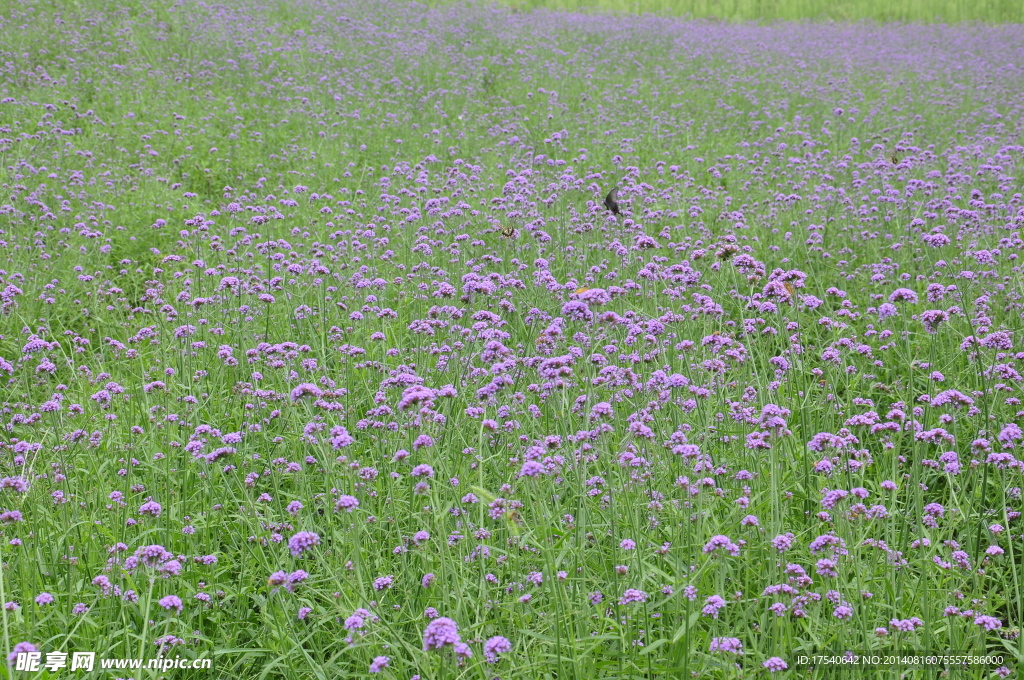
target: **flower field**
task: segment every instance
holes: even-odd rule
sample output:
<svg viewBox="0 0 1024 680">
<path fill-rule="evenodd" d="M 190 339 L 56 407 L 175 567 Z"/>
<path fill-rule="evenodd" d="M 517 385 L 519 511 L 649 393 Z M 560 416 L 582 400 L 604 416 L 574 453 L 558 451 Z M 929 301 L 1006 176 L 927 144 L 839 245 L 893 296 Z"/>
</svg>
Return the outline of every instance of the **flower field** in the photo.
<svg viewBox="0 0 1024 680">
<path fill-rule="evenodd" d="M 86 677 L 66 667 L 20 671 L 18 653 L 92 651 L 108 657 L 214 659 L 213 671 L 131 671 L 134 678 L 624 679 L 629 678 L 1017 678 L 1023 660 L 1024 282 L 1024 25 L 816 23 L 735 24 L 654 17 L 525 11 L 490 5 L 329 0 L 63 4 L 40 0 L 0 11 L 0 583 L 5 678 Z M 849 660 L 879 657 L 870 671 Z"/>
</svg>

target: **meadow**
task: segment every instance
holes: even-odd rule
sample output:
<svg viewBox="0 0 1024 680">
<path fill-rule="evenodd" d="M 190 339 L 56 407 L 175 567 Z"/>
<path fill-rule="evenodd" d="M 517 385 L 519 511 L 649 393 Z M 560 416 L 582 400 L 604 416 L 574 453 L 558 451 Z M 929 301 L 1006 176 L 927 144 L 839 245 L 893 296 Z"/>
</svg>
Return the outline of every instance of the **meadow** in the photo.
<svg viewBox="0 0 1024 680">
<path fill-rule="evenodd" d="M 86 677 L 67 668 L 19 672 L 16 653 L 93 651 L 104 657 L 214 658 L 214 671 L 131 672 L 133 678 L 625 679 L 630 678 L 1017 678 L 1024 656 L 1022 566 L 1024 246 L 1024 24 L 737 22 L 465 4 L 296 0 L 163 3 L 35 0 L 0 10 L 0 616 L 6 678 Z M 802 655 L 879 655 L 873 669 L 800 661 Z M 909 659 L 927 653 L 975 657 L 973 661 Z"/>
<path fill-rule="evenodd" d="M 961 22 L 1024 23 L 1024 4 L 1013 0 L 496 0 L 499 4 L 518 11 L 542 9 L 592 13 L 646 14 L 691 18 L 759 22 L 780 20 L 793 21 L 839 21 L 920 22 L 945 24 Z M 425 0 L 425 5 L 437 7 L 449 6 L 458 0 Z"/>
</svg>

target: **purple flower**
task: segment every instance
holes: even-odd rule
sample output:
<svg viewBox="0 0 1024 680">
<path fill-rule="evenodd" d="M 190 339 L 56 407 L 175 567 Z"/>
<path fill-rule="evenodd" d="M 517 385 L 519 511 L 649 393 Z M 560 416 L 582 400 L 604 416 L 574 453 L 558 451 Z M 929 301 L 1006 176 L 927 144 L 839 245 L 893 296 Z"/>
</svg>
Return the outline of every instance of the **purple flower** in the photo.
<svg viewBox="0 0 1024 680">
<path fill-rule="evenodd" d="M 890 620 L 890 626 L 901 632 L 912 632 L 919 626 L 923 625 L 923 621 L 916 617 L 911 617 L 910 619 L 902 620 L 894 618 Z"/>
<path fill-rule="evenodd" d="M 30 483 L 21 476 L 13 476 L 0 479 L 0 489 L 11 489 L 17 493 L 26 493 L 30 487 Z"/>
<path fill-rule="evenodd" d="M 422 402 L 424 406 L 432 406 L 434 399 L 438 396 L 437 391 L 421 385 L 414 385 L 405 390 L 398 405 L 399 410 L 406 410 L 412 406 Z"/>
<path fill-rule="evenodd" d="M 778 536 L 771 541 L 773 547 L 780 552 L 786 551 L 792 548 L 794 536 L 791 532 L 783 535 Z"/>
<path fill-rule="evenodd" d="M 310 383 L 302 383 L 294 388 L 291 392 L 290 395 L 292 401 L 296 402 L 306 396 L 311 396 L 315 398 L 319 398 L 323 396 L 323 391 L 314 384 Z"/>
<path fill-rule="evenodd" d="M 779 657 L 771 657 L 763 662 L 762 666 L 772 673 L 779 672 L 787 669 L 789 667 L 784 660 Z"/>
<path fill-rule="evenodd" d="M 518 474 L 519 477 L 538 477 L 544 473 L 544 466 L 539 461 L 533 460 L 529 460 L 524 462 Z"/>
<path fill-rule="evenodd" d="M 890 303 L 883 303 L 877 308 L 877 312 L 879 320 L 883 320 L 887 318 L 899 315 L 898 308 L 894 305 Z"/>
<path fill-rule="evenodd" d="M 332 428 L 331 433 L 330 442 L 333 449 L 337 450 L 348 446 L 355 442 L 354 438 L 350 435 L 345 427 L 339 425 Z"/>
<path fill-rule="evenodd" d="M 424 630 L 423 641 L 423 650 L 428 651 L 434 649 L 441 649 L 446 645 L 453 645 L 461 641 L 457 625 L 452 619 L 444 617 L 439 617 L 431 621 Z"/>
<path fill-rule="evenodd" d="M 979 343 L 984 347 L 1003 350 L 1013 350 L 1012 332 L 1008 331 L 998 331 L 990 334 L 979 340 Z"/>
<path fill-rule="evenodd" d="M 512 648 L 511 642 L 506 638 L 502 636 L 495 636 L 488 639 L 484 644 L 483 650 L 488 663 L 495 664 L 498 660 L 497 655 L 500 654 L 510 652 Z"/>
<path fill-rule="evenodd" d="M 390 661 L 390 658 L 386 656 L 376 656 L 373 660 L 369 667 L 369 673 L 378 673 L 388 666 Z"/>
<path fill-rule="evenodd" d="M 11 652 L 7 657 L 9 665 L 13 665 L 17 660 L 19 654 L 38 652 L 38 648 L 33 644 L 24 640 L 14 645 Z"/>
<path fill-rule="evenodd" d="M 998 619 L 994 617 L 985 615 L 978 615 L 974 620 L 974 624 L 985 629 L 987 631 L 995 630 L 1002 627 L 1002 622 Z"/>
<path fill-rule="evenodd" d="M 736 638 L 715 637 L 710 644 L 709 652 L 714 652 L 718 651 L 740 655 L 743 654 L 741 641 Z"/>
<path fill-rule="evenodd" d="M 1001 443 L 1010 448 L 1015 448 L 1015 442 L 1024 438 L 1024 431 L 1015 423 L 1010 423 L 1003 427 L 997 436 L 997 440 Z"/>
<path fill-rule="evenodd" d="M 174 556 L 162 546 L 154 544 L 155 545 L 143 546 L 136 550 L 134 557 L 146 566 L 154 567 L 171 559 Z"/>
<path fill-rule="evenodd" d="M 711 538 L 703 548 L 703 552 L 708 553 L 712 553 L 720 548 L 725 550 L 734 556 L 738 556 L 740 552 L 740 548 L 730 540 L 727 536 L 722 535 L 718 535 Z"/>
<path fill-rule="evenodd" d="M 303 553 L 319 543 L 320 538 L 318 534 L 306 531 L 300 531 L 291 537 L 288 543 L 289 549 L 293 556 L 299 556 Z"/>
<path fill-rule="evenodd" d="M 158 571 L 166 578 L 170 576 L 176 576 L 180 574 L 182 569 L 181 563 L 177 560 L 171 560 L 166 562 L 158 567 Z"/>
<path fill-rule="evenodd" d="M 931 334 L 936 333 L 939 325 L 949 319 L 948 313 L 942 310 L 927 310 L 919 315 L 919 319 L 925 327 L 926 331 Z"/>
<path fill-rule="evenodd" d="M 429 465 L 425 464 L 421 464 L 414 467 L 410 474 L 414 477 L 422 477 L 433 478 L 434 474 L 434 469 Z"/>
<path fill-rule="evenodd" d="M 623 594 L 619 601 L 620 606 L 632 603 L 645 603 L 648 596 L 646 592 L 638 589 L 627 589 Z"/>
<path fill-rule="evenodd" d="M 340 495 L 334 506 L 336 512 L 343 510 L 350 513 L 354 511 L 359 505 L 359 500 L 352 496 L 348 495 Z"/>
<path fill-rule="evenodd" d="M 705 606 L 702 609 L 702 613 L 707 616 L 717 619 L 720 608 L 721 609 L 726 605 L 726 601 L 720 595 L 712 595 L 707 598 Z"/>
<path fill-rule="evenodd" d="M 178 614 L 182 609 L 183 603 L 180 597 L 174 595 L 170 595 L 160 599 L 158 603 L 160 606 L 168 610 L 173 610 Z"/>
<path fill-rule="evenodd" d="M 844 604 L 839 606 L 835 608 L 832 615 L 841 620 L 849 619 L 853 616 L 854 610 L 849 606 Z"/>
<path fill-rule="evenodd" d="M 35 600 L 34 600 L 37 605 L 42 606 L 53 603 L 55 599 L 53 595 L 47 592 L 42 592 L 36 596 Z"/>
<path fill-rule="evenodd" d="M 308 607 L 301 607 L 297 613 L 297 618 L 300 620 L 305 620 L 310 613 L 312 612 L 312 608 Z"/>
<path fill-rule="evenodd" d="M 897 302 L 906 301 L 912 303 L 916 303 L 918 300 L 918 296 L 914 291 L 904 288 L 899 288 L 892 293 L 889 297 L 889 302 L 893 303 Z"/>
</svg>

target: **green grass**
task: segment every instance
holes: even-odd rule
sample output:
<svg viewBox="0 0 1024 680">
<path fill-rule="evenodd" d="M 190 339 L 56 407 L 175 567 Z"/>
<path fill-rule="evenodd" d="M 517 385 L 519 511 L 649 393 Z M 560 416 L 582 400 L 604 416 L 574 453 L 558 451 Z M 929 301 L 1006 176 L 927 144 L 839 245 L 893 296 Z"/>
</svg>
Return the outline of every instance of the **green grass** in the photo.
<svg viewBox="0 0 1024 680">
<path fill-rule="evenodd" d="M 1021 342 L 1021 26 L 691 22 L 625 13 L 668 10 L 737 20 L 822 18 L 810 5 L 606 7 L 620 15 L 508 12 L 500 7 L 327 2 L 103 3 L 0 5 L 0 480 L 0 512 L 20 511 L 0 526 L 0 601 L 4 649 L 25 640 L 45 651 L 96 651 L 107 657 L 153 656 L 164 635 L 184 641 L 169 654 L 215 657 L 217 671 L 172 676 L 247 680 L 366 677 L 373 658 L 389 655 L 388 680 L 505 680 L 868 677 L 863 671 L 797 665 L 804 653 L 911 651 L 1001 656 L 1014 676 L 1023 657 L 1019 473 L 973 443 L 1019 457 Z M 422 649 L 427 607 L 455 620 L 474 657 Z M 835 3 L 824 18 L 930 20 L 915 4 L 882 16 L 882 5 Z M 127 565 L 125 558 L 154 543 L 183 558 L 177 575 Z M 999 20 L 997 4 L 933 5 L 948 20 Z M 401 409 L 412 375 L 455 394 Z M 876 677 L 934 679 L 938 670 L 899 663 L 874 671 Z M 974 407 L 930 406 L 923 398 L 953 388 L 972 398 Z M 949 678 L 989 679 L 999 663 L 949 667 Z M 506 635 L 514 649 L 488 665 L 481 642 Z M 299 531 L 316 531 L 320 544 L 296 557 L 286 544 Z M 317 400 L 289 396 L 303 382 L 339 391 Z M 809 448 L 818 433 L 857 437 L 839 448 Z M 291 591 L 267 579 L 301 568 L 310 575 Z M 904 286 L 918 294 L 887 316 L 878 309 Z M 742 544 L 738 555 L 704 550 L 716 534 Z M 743 657 L 710 651 L 720 637 L 741 638 Z M 234 452 L 207 464 L 227 433 L 242 433 Z M 362 607 L 380 619 L 352 632 L 344 622 Z M 826 491 L 863 489 L 870 497 L 822 503 Z M 616 181 L 623 214 L 613 217 L 600 206 Z M 536 455 L 552 474 L 519 476 L 525 459 Z M 919 317 L 930 309 L 950 314 L 931 334 Z M 810 545 L 825 534 L 841 538 L 848 553 Z M 700 612 L 713 594 L 728 602 L 716 618 Z M 788 410 L 782 427 L 761 421 L 773 405 Z M 915 433 L 942 427 L 956 439 L 926 441 Z M 357 497 L 358 509 L 334 512 L 338 494 Z M 435 469 L 425 490 L 412 470 L 423 463 Z M 609 292 L 580 315 L 587 288 Z M 619 604 L 628 588 L 647 592 L 647 602 Z M 778 655 L 790 669 L 771 675 L 762 664 Z M 915 617 L 924 624 L 902 633 L 890 621 Z M 974 616 L 998 617 L 1001 629 L 984 631 Z M 335 447 L 332 428 L 345 428 L 354 441 Z M 158 604 L 170 594 L 185 601 L 181 613 Z M 771 539 L 789 532 L 795 544 L 781 553 Z M 956 545 L 968 554 L 972 568 L 954 567 Z M 968 335 L 988 338 L 986 347 L 961 349 Z M 150 497 L 162 506 L 158 517 L 139 511 Z M 684 438 L 708 458 L 683 457 Z M 997 331 L 1011 331 L 1010 348 L 997 348 Z M 930 503 L 944 507 L 934 524 L 924 516 Z M 30 480 L 28 493 L 14 491 L 12 477 Z M 932 300 L 929 285 L 955 286 Z M 50 344 L 25 351 L 34 334 Z M 767 593 L 783 583 L 799 594 Z"/>
<path fill-rule="evenodd" d="M 765 21 L 859 21 L 949 23 L 971 22 L 996 23 L 1024 23 L 1024 5 L 1016 0 L 897 0 L 890 2 L 883 0 L 496 0 L 517 11 L 550 10 L 595 13 L 642 14 L 722 20 L 740 22 Z M 428 0 L 431 6 L 446 6 L 446 0 Z"/>
</svg>

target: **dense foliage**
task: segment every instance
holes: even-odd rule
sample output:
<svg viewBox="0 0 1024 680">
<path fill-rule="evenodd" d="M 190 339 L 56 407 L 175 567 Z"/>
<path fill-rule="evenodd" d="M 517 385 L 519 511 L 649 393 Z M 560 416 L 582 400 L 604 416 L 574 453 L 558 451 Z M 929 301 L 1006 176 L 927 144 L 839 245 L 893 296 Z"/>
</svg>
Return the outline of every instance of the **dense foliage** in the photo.
<svg viewBox="0 0 1024 680">
<path fill-rule="evenodd" d="M 1021 294 L 1024 28 L 781 24 L 761 26 L 391 3 L 254 1 L 164 7 L 27 4 L 0 17 L 0 505 L 3 644 L 6 650 L 94 650 L 113 657 L 214 655 L 221 677 L 556 678 L 805 677 L 799 654 L 888 651 L 1003 655 L 1003 663 L 967 665 L 958 678 L 1013 674 L 1021 658 L 1022 299 Z M 618 215 L 604 207 L 613 186 Z"/>
</svg>

